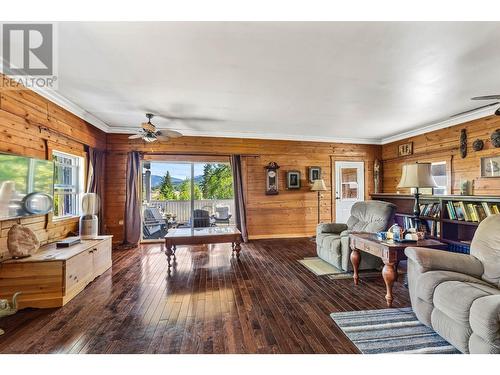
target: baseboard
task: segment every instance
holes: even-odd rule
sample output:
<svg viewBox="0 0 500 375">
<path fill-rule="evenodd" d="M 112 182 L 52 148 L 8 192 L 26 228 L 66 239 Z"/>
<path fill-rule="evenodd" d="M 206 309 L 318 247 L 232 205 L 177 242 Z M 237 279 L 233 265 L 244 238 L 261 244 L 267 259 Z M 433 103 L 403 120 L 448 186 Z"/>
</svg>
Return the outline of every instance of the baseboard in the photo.
<svg viewBox="0 0 500 375">
<path fill-rule="evenodd" d="M 276 235 L 250 235 L 248 236 L 249 240 L 253 240 L 272 239 L 277 239 L 296 238 L 307 238 L 313 236 L 313 234 L 308 235 L 306 234 L 278 234 Z"/>
</svg>

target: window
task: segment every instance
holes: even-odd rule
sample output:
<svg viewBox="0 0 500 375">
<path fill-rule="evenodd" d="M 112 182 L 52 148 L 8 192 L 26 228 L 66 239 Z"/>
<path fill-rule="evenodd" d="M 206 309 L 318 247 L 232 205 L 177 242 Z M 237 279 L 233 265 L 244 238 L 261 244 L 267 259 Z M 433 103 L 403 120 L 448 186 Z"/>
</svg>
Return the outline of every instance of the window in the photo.
<svg viewBox="0 0 500 375">
<path fill-rule="evenodd" d="M 431 163 L 431 172 L 434 179 L 436 183 L 437 187 L 433 188 L 433 195 L 447 195 L 447 189 L 448 181 L 446 169 L 446 161 L 441 162 L 435 162 Z"/>
<path fill-rule="evenodd" d="M 54 219 L 59 219 L 67 217 L 78 216 L 80 211 L 80 197 L 83 190 L 83 158 L 77 156 L 55 151 L 53 151 L 53 160 L 55 164 L 54 179 Z"/>
</svg>

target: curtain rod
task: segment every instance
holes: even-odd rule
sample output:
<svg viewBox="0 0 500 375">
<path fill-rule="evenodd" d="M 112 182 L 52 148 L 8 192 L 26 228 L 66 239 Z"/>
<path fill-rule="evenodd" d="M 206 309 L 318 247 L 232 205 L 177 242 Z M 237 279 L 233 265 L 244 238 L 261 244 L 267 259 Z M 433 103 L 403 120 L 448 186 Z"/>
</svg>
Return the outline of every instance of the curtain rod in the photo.
<svg viewBox="0 0 500 375">
<path fill-rule="evenodd" d="M 137 151 L 144 155 L 149 155 L 156 156 L 154 155 L 163 156 L 196 156 L 219 157 L 230 157 L 233 155 L 239 155 L 243 157 L 259 157 L 262 155 L 254 154 L 231 154 L 223 153 L 225 154 L 209 153 L 194 153 L 172 152 L 149 152 Z M 129 152 L 115 152 L 115 154 L 126 154 Z M 109 153 L 114 153 L 112 150 L 108 150 Z M 134 149 L 130 151 L 135 151 Z"/>
</svg>

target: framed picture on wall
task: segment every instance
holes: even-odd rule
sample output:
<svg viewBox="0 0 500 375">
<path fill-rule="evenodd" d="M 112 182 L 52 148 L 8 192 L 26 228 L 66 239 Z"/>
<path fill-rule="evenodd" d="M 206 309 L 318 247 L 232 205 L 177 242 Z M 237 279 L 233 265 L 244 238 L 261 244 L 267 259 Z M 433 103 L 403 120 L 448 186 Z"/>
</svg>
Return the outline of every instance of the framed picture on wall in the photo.
<svg viewBox="0 0 500 375">
<path fill-rule="evenodd" d="M 400 144 L 398 147 L 398 157 L 412 155 L 413 153 L 413 142 L 407 142 L 409 143 Z"/>
<path fill-rule="evenodd" d="M 321 167 L 314 166 L 310 166 L 312 167 L 309 167 L 309 182 L 312 183 L 316 180 L 322 179 L 321 178 Z"/>
<path fill-rule="evenodd" d="M 481 160 L 481 177 L 500 177 L 500 156 L 494 156 L 490 157 L 482 157 Z"/>
<path fill-rule="evenodd" d="M 288 171 L 287 174 L 287 189 L 300 189 L 301 186 L 300 181 L 300 172 L 298 171 Z"/>
</svg>

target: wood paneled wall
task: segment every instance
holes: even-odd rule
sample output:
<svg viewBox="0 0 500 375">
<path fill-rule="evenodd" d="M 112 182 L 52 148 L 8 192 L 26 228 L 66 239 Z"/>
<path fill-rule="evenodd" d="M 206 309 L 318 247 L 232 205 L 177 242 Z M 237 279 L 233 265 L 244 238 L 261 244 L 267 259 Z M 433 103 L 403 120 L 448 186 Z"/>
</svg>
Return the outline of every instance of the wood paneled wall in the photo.
<svg viewBox="0 0 500 375">
<path fill-rule="evenodd" d="M 500 178 L 480 178 L 480 158 L 485 156 L 500 155 L 500 148 L 495 148 L 491 143 L 490 137 L 493 131 L 500 128 L 500 116 L 489 116 L 483 118 L 409 138 L 404 140 L 391 143 L 382 146 L 383 171 L 383 191 L 389 193 L 396 192 L 401 173 L 402 165 L 408 162 L 423 161 L 449 161 L 451 182 L 451 194 L 460 194 L 460 181 L 464 179 L 473 182 L 473 195 L 500 195 Z M 462 129 L 466 129 L 468 142 L 467 156 L 462 159 L 459 152 L 459 145 L 460 133 Z M 406 157 L 397 157 L 399 144 L 413 141 L 414 154 Z M 472 149 L 472 142 L 477 139 L 482 139 L 485 144 L 483 150 L 477 152 Z"/>
<path fill-rule="evenodd" d="M 106 149 L 106 134 L 74 115 L 58 106 L 32 91 L 20 88 L 19 90 L 7 90 L 0 88 L 0 152 L 9 153 L 43 159 L 49 159 L 53 149 L 84 156 L 84 146 L 87 145 L 101 149 Z M 0 258 L 7 253 L 6 239 L 9 228 L 16 223 L 21 223 L 33 229 L 43 243 L 66 237 L 69 232 L 78 231 L 78 220 L 72 219 L 53 222 L 50 215 L 14 220 L 0 221 Z M 4 78 L 0 73 L 0 79 Z"/>
<path fill-rule="evenodd" d="M 365 182 L 367 195 L 373 188 L 373 162 L 376 157 L 380 157 L 381 146 L 324 143 L 320 142 L 303 142 L 201 137 L 184 137 L 164 143 L 147 144 L 141 141 L 129 141 L 126 135 L 108 134 L 108 146 L 106 184 L 107 193 L 106 204 L 107 232 L 114 235 L 114 242 L 122 240 L 125 196 L 126 153 L 130 151 L 139 151 L 149 154 L 187 154 L 222 155 L 239 154 L 244 155 L 243 164 L 246 192 L 248 232 L 251 238 L 294 237 L 314 235 L 317 219 L 317 194 L 309 191 L 310 187 L 307 181 L 307 166 L 322 166 L 323 176 L 328 187 L 332 185 L 331 166 L 332 160 L 365 160 Z M 265 167 L 272 160 L 280 165 L 280 194 L 273 196 L 265 195 Z M 333 219 L 331 190 L 323 194 L 321 206 L 321 221 L 329 221 Z M 286 190 L 286 170 L 297 170 L 301 171 L 301 190 Z"/>
</svg>

